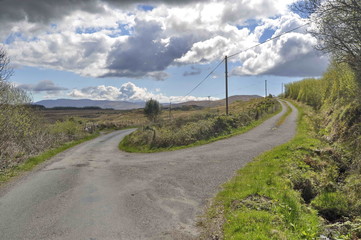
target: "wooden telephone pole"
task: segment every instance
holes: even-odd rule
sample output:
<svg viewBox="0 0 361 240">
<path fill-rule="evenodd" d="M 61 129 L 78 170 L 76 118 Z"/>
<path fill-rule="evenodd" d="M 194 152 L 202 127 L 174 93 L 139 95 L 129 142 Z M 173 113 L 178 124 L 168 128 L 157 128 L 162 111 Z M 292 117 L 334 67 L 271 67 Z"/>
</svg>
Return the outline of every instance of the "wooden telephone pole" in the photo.
<svg viewBox="0 0 361 240">
<path fill-rule="evenodd" d="M 265 99 L 267 96 L 267 80 L 265 80 Z"/>
<path fill-rule="evenodd" d="M 225 82 L 226 98 L 226 115 L 230 114 L 229 113 L 228 104 L 229 106 L 228 99 L 228 71 L 227 60 L 227 56 L 225 56 Z"/>
</svg>

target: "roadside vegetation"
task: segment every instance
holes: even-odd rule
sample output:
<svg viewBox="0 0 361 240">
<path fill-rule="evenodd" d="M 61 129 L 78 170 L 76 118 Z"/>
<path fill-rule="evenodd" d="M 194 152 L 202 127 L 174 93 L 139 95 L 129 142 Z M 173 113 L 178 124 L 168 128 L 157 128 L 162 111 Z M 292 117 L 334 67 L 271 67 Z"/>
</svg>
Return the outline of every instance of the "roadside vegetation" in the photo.
<svg viewBox="0 0 361 240">
<path fill-rule="evenodd" d="M 326 145 L 316 153 L 322 157 L 320 161 L 311 156 L 304 156 L 313 169 L 312 174 L 300 180 L 308 182 L 308 201 L 326 221 L 326 232 L 329 232 L 331 237 L 343 239 L 361 239 L 361 233 L 361 117 L 361 88 L 360 82 L 353 70 L 345 63 L 333 63 L 321 79 L 309 79 L 286 86 L 286 97 L 294 99 L 312 106 L 314 110 L 312 125 L 314 126 L 315 136 Z M 322 180 L 322 176 L 328 177 Z M 317 88 L 317 91 L 310 91 Z"/>
<path fill-rule="evenodd" d="M 298 133 L 292 141 L 263 154 L 238 172 L 237 176 L 227 183 L 214 200 L 205 217 L 200 223 L 206 229 L 203 239 L 331 239 L 354 240 L 361 239 L 361 69 L 360 33 L 361 1 L 343 0 L 324 1 L 320 0 L 301 0 L 292 5 L 294 9 L 305 17 L 309 17 L 313 26 L 308 31 L 318 40 L 317 49 L 330 55 L 333 61 L 321 79 L 308 79 L 286 85 L 285 97 L 294 100 L 299 109 Z"/>
<path fill-rule="evenodd" d="M 237 176 L 224 185 L 223 190 L 217 195 L 208 211 L 204 220 L 199 223 L 206 229 L 203 238 L 224 239 L 318 239 L 322 236 L 326 239 L 337 239 L 350 240 L 361 239 L 361 114 L 360 89 L 356 76 L 346 63 L 339 64 L 333 63 L 321 79 L 308 79 L 286 85 L 285 97 L 293 100 L 299 111 L 298 129 L 297 134 L 292 141 L 263 154 L 238 172 Z"/>
<path fill-rule="evenodd" d="M 320 232 L 320 221 L 317 215 L 317 212 L 307 205 L 302 198 L 301 192 L 295 189 L 293 181 L 293 170 L 300 166 L 307 168 L 306 164 L 302 162 L 302 156 L 312 151 L 308 149 L 319 149 L 321 142 L 310 135 L 311 131 L 309 121 L 309 117 L 299 108 L 299 119 L 297 136 L 291 141 L 259 156 L 239 171 L 235 177 L 223 186 L 223 190 L 213 199 L 212 205 L 208 210 L 205 217 L 199 224 L 204 227 L 203 239 L 317 239 Z"/>
<path fill-rule="evenodd" d="M 152 152 L 178 149 L 187 146 L 192 146 L 195 144 L 202 144 L 234 134 L 239 133 L 250 126 L 254 126 L 255 122 L 263 120 L 280 110 L 280 105 L 276 99 L 272 98 L 260 98 L 245 102 L 242 101 L 231 104 L 231 115 L 220 115 L 217 110 L 213 109 L 209 111 L 176 118 L 166 121 L 160 121 L 144 126 L 126 137 L 120 144 L 120 149 L 131 152 Z"/>
<path fill-rule="evenodd" d="M 97 129 L 93 128 L 87 128 L 86 123 L 73 118 L 69 118 L 51 123 L 42 118 L 37 110 L 30 106 L 31 99 L 27 92 L 15 87 L 15 86 L 6 80 L 11 77 L 12 71 L 10 65 L 10 60 L 7 56 L 5 50 L 0 48 L 0 183 L 21 172 L 29 169 L 49 157 L 54 155 L 61 150 L 64 150 L 85 139 L 89 139 L 97 135 Z"/>
</svg>

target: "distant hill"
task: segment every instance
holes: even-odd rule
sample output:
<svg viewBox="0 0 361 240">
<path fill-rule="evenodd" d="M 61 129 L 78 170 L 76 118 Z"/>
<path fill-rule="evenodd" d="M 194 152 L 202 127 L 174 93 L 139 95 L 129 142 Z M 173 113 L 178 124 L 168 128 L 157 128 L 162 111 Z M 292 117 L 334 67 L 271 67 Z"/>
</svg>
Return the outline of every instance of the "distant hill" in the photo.
<svg viewBox="0 0 361 240">
<path fill-rule="evenodd" d="M 44 100 L 34 103 L 37 105 L 42 105 L 46 107 L 46 108 L 63 107 L 75 107 L 79 108 L 88 107 L 99 107 L 104 109 L 109 108 L 120 110 L 143 108 L 145 103 L 143 102 L 136 103 L 132 102 L 122 101 L 97 100 L 83 99 L 58 99 L 56 100 Z"/>
<path fill-rule="evenodd" d="M 172 106 L 177 107 L 185 106 L 189 106 L 193 105 L 203 107 L 211 107 L 224 106 L 225 104 L 225 99 L 220 99 L 222 100 L 212 101 L 206 101 L 208 100 L 202 101 L 187 101 L 189 102 L 180 103 L 172 105 Z M 240 100 L 244 101 L 248 101 L 255 98 L 259 98 L 262 96 L 256 95 L 237 95 L 233 96 L 230 96 L 229 99 L 229 104 L 236 101 Z"/>
<path fill-rule="evenodd" d="M 46 108 L 63 107 L 74 107 L 78 108 L 91 107 L 99 107 L 104 109 L 111 108 L 117 110 L 125 110 L 132 109 L 143 108 L 145 104 L 144 102 L 138 102 L 138 103 L 123 101 L 98 100 L 83 99 L 59 99 L 55 100 L 45 100 L 39 101 L 33 104 L 45 106 Z M 214 107 L 221 106 L 225 105 L 225 99 L 214 101 L 190 101 L 176 104 L 172 104 L 173 107 L 192 106 L 209 107 Z M 255 98 L 259 98 L 262 96 L 254 95 L 237 95 L 229 97 L 229 103 L 240 100 L 244 101 L 248 101 Z M 165 103 L 167 104 L 161 104 L 165 107 L 168 107 L 169 104 Z"/>
</svg>

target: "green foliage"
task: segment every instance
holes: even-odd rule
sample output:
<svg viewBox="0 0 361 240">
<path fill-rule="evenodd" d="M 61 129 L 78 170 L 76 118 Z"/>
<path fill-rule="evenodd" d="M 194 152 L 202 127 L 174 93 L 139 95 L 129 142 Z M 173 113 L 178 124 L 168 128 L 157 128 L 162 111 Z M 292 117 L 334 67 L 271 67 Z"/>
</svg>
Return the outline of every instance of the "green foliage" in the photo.
<svg viewBox="0 0 361 240">
<path fill-rule="evenodd" d="M 155 122 L 158 118 L 158 117 L 161 113 L 161 107 L 160 103 L 156 100 L 150 99 L 145 104 L 144 110 L 144 114 L 148 117 L 149 120 Z"/>
<path fill-rule="evenodd" d="M 349 216 L 349 208 L 347 198 L 343 193 L 337 191 L 335 192 L 324 192 L 318 195 L 312 202 L 312 206 L 315 207 L 322 216 L 331 221 L 339 220 L 342 216 L 343 217 Z"/>
<path fill-rule="evenodd" d="M 262 118 L 268 114 L 276 112 L 279 108 L 279 103 L 274 99 L 269 98 L 265 99 L 261 99 L 250 102 L 244 110 L 244 111 L 237 114 L 227 116 L 225 115 L 219 116 L 211 114 L 199 114 L 184 118 L 180 118 L 168 123 L 161 123 L 157 125 L 149 126 L 145 127 L 134 132 L 122 141 L 121 146 L 122 150 L 138 151 L 164 149 L 189 145 L 197 142 L 231 134 L 234 132 L 239 131 L 237 129 L 249 126 L 255 121 Z"/>
<path fill-rule="evenodd" d="M 285 97 L 300 101 L 306 103 L 311 106 L 312 106 L 316 109 L 320 108 L 322 104 L 322 100 L 323 94 L 319 91 L 321 90 L 324 83 L 324 81 L 317 79 L 305 79 L 305 80 L 288 84 L 285 85 L 286 90 L 285 91 Z"/>
<path fill-rule="evenodd" d="M 56 147 L 66 142 L 82 138 L 88 134 L 80 123 L 73 120 L 61 122 L 57 122 L 53 125 L 49 125 L 44 123 L 43 119 L 38 116 L 35 111 L 40 107 L 29 107 L 31 100 L 27 92 L 16 87 L 5 80 L 12 75 L 12 70 L 8 65 L 10 61 L 4 50 L 0 48 L 0 170 L 4 170 L 17 166 L 30 157 L 34 156 L 51 148 Z"/>
<path fill-rule="evenodd" d="M 293 83 L 286 85 L 286 92 L 285 97 L 297 100 L 312 106 L 322 114 L 322 119 L 319 124 L 321 133 L 328 141 L 336 142 L 337 141 L 352 143 L 352 148 L 356 147 L 355 152 L 361 153 L 361 142 L 359 137 L 361 133 L 361 101 L 360 97 L 361 90 L 358 84 L 354 73 L 347 64 L 342 64 L 332 63 L 328 70 L 321 79 L 306 79 L 302 81 Z"/>
<path fill-rule="evenodd" d="M 73 119 L 67 119 L 69 120 L 61 121 L 57 121 L 53 124 L 49 126 L 49 131 L 50 135 L 54 136 L 55 139 L 60 143 L 67 142 L 65 141 L 70 141 L 84 137 L 86 133 L 83 128 L 82 124 L 80 124 Z"/>
<path fill-rule="evenodd" d="M 286 113 L 283 115 L 281 117 L 276 124 L 277 127 L 278 125 L 278 127 L 282 125 L 287 118 L 292 112 L 292 108 L 286 103 L 287 109 Z"/>
<path fill-rule="evenodd" d="M 36 156 L 32 157 L 28 159 L 23 163 L 20 164 L 16 166 L 13 166 L 4 170 L 0 172 L 0 185 L 6 182 L 10 179 L 17 176 L 26 171 L 28 171 L 32 169 L 39 164 L 49 159 L 59 153 L 86 141 L 90 140 L 98 136 L 99 134 L 97 133 L 93 133 L 95 134 L 90 135 L 78 140 L 65 143 L 58 147 L 47 150 Z"/>
<path fill-rule="evenodd" d="M 310 123 L 314 128 L 315 134 L 325 145 L 314 152 L 307 152 L 300 156 L 297 164 L 293 168 L 293 173 L 290 178 L 295 187 L 305 195 L 306 199 L 319 213 L 323 218 L 336 223 L 326 226 L 329 237 L 333 239 L 356 239 L 351 226 L 347 231 L 342 222 L 346 220 L 350 222 L 350 226 L 361 217 L 361 197 L 360 192 L 361 184 L 361 109 L 360 86 L 357 81 L 357 74 L 346 64 L 338 64 L 334 61 L 321 79 L 307 79 L 299 82 L 288 84 L 286 88 L 286 97 L 303 102 L 311 106 L 316 110 Z"/>
<path fill-rule="evenodd" d="M 358 76 L 358 80 L 361 85 L 361 37 L 360 33 L 361 29 L 360 21 L 361 17 L 361 2 L 357 0 L 332 0 L 328 1 L 320 0 L 298 0 L 294 5 L 296 12 L 302 13 L 306 13 L 313 25 L 312 30 L 308 30 L 317 40 L 317 49 L 329 54 L 339 63 L 343 62 L 349 64 Z"/>
<path fill-rule="evenodd" d="M 320 233 L 321 227 L 321 222 L 317 215 L 317 212 L 305 205 L 299 191 L 294 186 L 290 180 L 290 174 L 293 174 L 295 159 L 308 149 L 318 146 L 319 142 L 310 135 L 310 126 L 305 115 L 301 112 L 301 117 L 299 123 L 297 136 L 290 142 L 263 154 L 247 165 L 243 168 L 239 170 L 237 176 L 223 186 L 223 190 L 218 194 L 213 205 L 210 210 L 217 209 L 224 209 L 219 213 L 225 216 L 225 222 L 223 226 L 224 234 L 224 239 L 317 239 Z"/>
</svg>

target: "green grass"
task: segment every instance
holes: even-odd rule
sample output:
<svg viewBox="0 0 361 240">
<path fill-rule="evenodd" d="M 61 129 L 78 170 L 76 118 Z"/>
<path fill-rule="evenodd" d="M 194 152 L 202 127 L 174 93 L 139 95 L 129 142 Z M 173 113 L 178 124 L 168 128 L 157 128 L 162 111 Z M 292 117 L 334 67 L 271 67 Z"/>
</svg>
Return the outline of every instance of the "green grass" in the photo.
<svg viewBox="0 0 361 240">
<path fill-rule="evenodd" d="M 205 140 L 201 140 L 191 144 L 182 146 L 177 146 L 166 148 L 151 148 L 148 146 L 139 146 L 135 147 L 127 145 L 127 139 L 129 135 L 124 138 L 119 144 L 119 149 L 123 151 L 137 153 L 151 153 L 169 151 L 173 151 L 188 148 L 202 145 L 210 143 L 237 135 L 244 133 L 258 126 L 266 120 L 276 115 L 283 110 L 279 108 L 279 110 L 271 114 L 269 114 L 256 121 L 252 122 L 250 125 L 232 130 L 233 131 L 229 134 L 223 135 Z"/>
<path fill-rule="evenodd" d="M 99 133 L 95 133 L 79 140 L 69 142 L 62 145 L 56 148 L 48 150 L 44 152 L 37 156 L 33 157 L 30 158 L 23 163 L 15 167 L 10 168 L 0 172 L 0 185 L 7 182 L 13 178 L 14 177 L 18 176 L 23 173 L 31 170 L 36 166 L 41 163 L 49 159 L 57 154 L 77 145 L 84 142 L 95 138 L 99 136 Z"/>
<path fill-rule="evenodd" d="M 292 108 L 286 103 L 285 102 L 287 109 L 287 110 L 285 114 L 281 116 L 281 117 L 276 124 L 277 127 L 281 126 L 285 121 L 287 118 L 292 112 Z"/>
<path fill-rule="evenodd" d="M 227 239 L 317 239 L 320 232 L 320 220 L 316 211 L 304 204 L 299 192 L 294 190 L 292 184 L 288 179 L 288 175 L 292 174 L 290 167 L 295 156 L 300 154 L 304 154 L 305 149 L 312 149 L 320 144 L 319 140 L 312 138 L 307 117 L 304 113 L 302 108 L 298 107 L 299 113 L 298 129 L 297 134 L 293 140 L 261 155 L 248 164 L 243 168 L 239 170 L 237 176 L 223 186 L 223 190 L 215 197 L 213 206 L 210 208 L 207 221 L 212 221 L 212 214 L 214 217 L 214 209 L 224 209 L 221 213 L 225 218 L 225 222 L 223 226 L 224 238 Z"/>
</svg>

